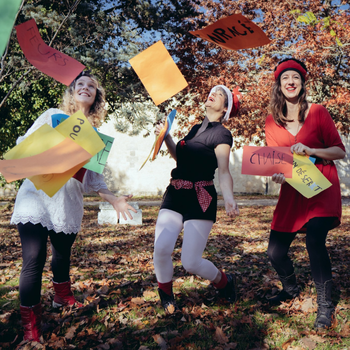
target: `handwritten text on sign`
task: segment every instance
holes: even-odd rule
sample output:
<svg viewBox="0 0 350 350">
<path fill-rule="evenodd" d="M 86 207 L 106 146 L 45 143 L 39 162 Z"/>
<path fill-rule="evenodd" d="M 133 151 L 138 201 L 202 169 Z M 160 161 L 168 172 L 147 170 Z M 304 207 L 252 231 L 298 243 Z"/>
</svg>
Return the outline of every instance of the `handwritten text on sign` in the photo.
<svg viewBox="0 0 350 350">
<path fill-rule="evenodd" d="M 114 141 L 114 138 L 107 135 L 101 133 L 97 131 L 97 130 L 94 126 L 93 128 L 104 143 L 105 147 L 91 158 L 89 162 L 83 167 L 85 168 L 98 173 L 102 174 L 105 166 Z M 55 114 L 51 116 L 53 128 L 57 126 L 70 116 L 63 114 Z M 74 125 L 72 131 L 78 131 L 78 125 Z M 76 136 L 76 133 L 71 133 L 70 136 L 71 138 Z M 77 120 L 80 121 L 79 117 Z"/>
<path fill-rule="evenodd" d="M 283 173 L 287 179 L 287 177 L 292 178 L 292 172 L 293 156 L 290 151 L 290 147 L 264 147 L 248 146 L 244 146 L 243 151 L 242 174 L 252 175 L 267 176 L 271 176 L 276 173 Z"/>
<path fill-rule="evenodd" d="M 223 18 L 216 22 L 200 30 L 194 31 L 190 31 L 190 33 L 196 36 L 209 41 L 227 49 L 239 50 L 240 49 L 251 48 L 265 45 L 270 43 L 269 39 L 263 31 L 255 24 L 247 18 L 240 14 L 236 14 Z"/>
<path fill-rule="evenodd" d="M 42 72 L 60 82 L 68 86 L 79 74 L 85 67 L 83 64 L 53 48 L 45 44 L 41 37 L 34 19 L 28 21 L 16 26 L 17 36 L 20 46 L 25 56 L 30 63 Z"/>
<path fill-rule="evenodd" d="M 310 198 L 316 195 L 324 190 L 328 188 L 332 185 L 328 180 L 308 158 L 309 157 L 294 154 L 293 165 L 293 175 L 291 179 L 286 179 L 286 181 L 306 198 Z"/>
</svg>

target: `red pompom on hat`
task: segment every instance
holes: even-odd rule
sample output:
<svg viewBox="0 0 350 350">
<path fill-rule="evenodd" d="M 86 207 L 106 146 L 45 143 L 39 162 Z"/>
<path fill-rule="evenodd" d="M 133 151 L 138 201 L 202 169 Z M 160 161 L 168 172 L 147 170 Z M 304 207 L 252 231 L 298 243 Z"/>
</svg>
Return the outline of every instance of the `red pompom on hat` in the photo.
<svg viewBox="0 0 350 350">
<path fill-rule="evenodd" d="M 211 90 L 209 94 L 209 96 L 218 88 L 222 88 L 225 92 L 227 96 L 228 100 L 228 105 L 227 110 L 223 118 L 222 122 L 226 122 L 229 118 L 234 116 L 237 115 L 239 110 L 240 104 L 239 100 L 240 100 L 242 96 L 240 92 L 239 93 L 239 88 L 238 86 L 234 89 L 232 93 L 231 92 L 226 86 L 222 85 L 215 85 Z"/>
<path fill-rule="evenodd" d="M 290 59 L 279 64 L 276 68 L 274 74 L 275 80 L 277 80 L 283 72 L 287 71 L 288 70 L 292 70 L 296 71 L 301 75 L 305 82 L 306 80 L 306 78 L 307 70 L 303 68 L 301 64 L 292 59 Z"/>
<path fill-rule="evenodd" d="M 242 94 L 239 92 L 239 88 L 238 86 L 234 88 L 232 92 L 233 98 L 233 102 L 232 109 L 230 113 L 230 117 L 233 117 L 237 115 L 240 107 L 240 99 L 242 98 Z"/>
</svg>

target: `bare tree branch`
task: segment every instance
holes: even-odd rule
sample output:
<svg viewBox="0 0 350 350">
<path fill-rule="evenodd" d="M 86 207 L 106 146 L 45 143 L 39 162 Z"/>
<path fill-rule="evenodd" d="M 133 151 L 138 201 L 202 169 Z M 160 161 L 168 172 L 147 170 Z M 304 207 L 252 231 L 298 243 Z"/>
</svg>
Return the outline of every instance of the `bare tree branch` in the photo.
<svg viewBox="0 0 350 350">
<path fill-rule="evenodd" d="M 3 106 L 7 99 L 15 88 L 23 79 L 26 76 L 35 68 L 33 67 L 31 67 L 15 82 L 13 84 L 11 88 L 3 99 L 0 104 L 0 110 L 2 106 Z"/>
</svg>

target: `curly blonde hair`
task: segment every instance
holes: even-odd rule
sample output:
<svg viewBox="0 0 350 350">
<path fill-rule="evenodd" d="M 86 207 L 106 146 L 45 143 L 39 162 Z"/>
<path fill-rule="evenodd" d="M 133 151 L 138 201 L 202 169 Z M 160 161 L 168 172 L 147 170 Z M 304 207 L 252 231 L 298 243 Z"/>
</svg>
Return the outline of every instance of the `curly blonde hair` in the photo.
<svg viewBox="0 0 350 350">
<path fill-rule="evenodd" d="M 77 80 L 83 76 L 88 77 L 96 84 L 96 95 L 95 100 L 93 104 L 90 109 L 89 114 L 85 116 L 94 127 L 99 127 L 104 120 L 107 112 L 105 108 L 106 103 L 105 100 L 105 91 L 95 76 L 88 71 L 82 71 L 77 77 L 70 85 L 65 91 L 62 101 L 59 107 L 61 109 L 67 114 L 71 115 L 78 111 L 74 97 L 74 93 Z"/>
</svg>

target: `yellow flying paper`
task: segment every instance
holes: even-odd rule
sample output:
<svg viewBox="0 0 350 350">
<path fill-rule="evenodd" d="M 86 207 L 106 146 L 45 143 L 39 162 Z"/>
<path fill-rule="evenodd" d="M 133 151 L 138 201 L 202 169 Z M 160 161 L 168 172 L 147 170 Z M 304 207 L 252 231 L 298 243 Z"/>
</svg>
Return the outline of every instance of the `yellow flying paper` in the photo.
<svg viewBox="0 0 350 350">
<path fill-rule="evenodd" d="M 49 125 L 45 124 L 4 155 L 5 160 L 16 159 L 20 159 L 38 155 L 47 151 L 58 145 L 67 137 L 81 147 L 92 156 L 93 156 L 103 149 L 105 145 L 99 136 L 81 111 L 78 111 L 55 128 L 53 128 Z M 66 156 L 66 162 L 61 159 L 62 163 L 69 163 L 74 166 L 65 172 L 57 173 L 44 173 L 28 177 L 34 184 L 38 190 L 42 190 L 51 197 L 83 166 L 88 162 L 88 160 L 73 164 Z M 47 162 L 43 157 L 41 163 L 44 169 Z"/>
<path fill-rule="evenodd" d="M 3 156 L 5 160 L 15 159 L 19 159 L 28 157 L 36 155 L 46 151 L 62 142 L 66 138 L 62 134 L 47 124 L 44 124 L 19 144 L 14 147 Z"/>
<path fill-rule="evenodd" d="M 82 111 L 78 111 L 58 125 L 55 129 L 56 130 L 66 137 L 69 137 L 91 154 L 93 156 L 103 149 L 105 145 L 83 113 Z"/>
<path fill-rule="evenodd" d="M 292 178 L 286 178 L 286 182 L 288 183 L 305 197 L 310 198 L 316 195 L 324 190 L 328 188 L 332 185 L 328 180 L 310 160 L 307 156 L 298 155 L 294 153 L 293 156 L 293 169 Z"/>
</svg>

